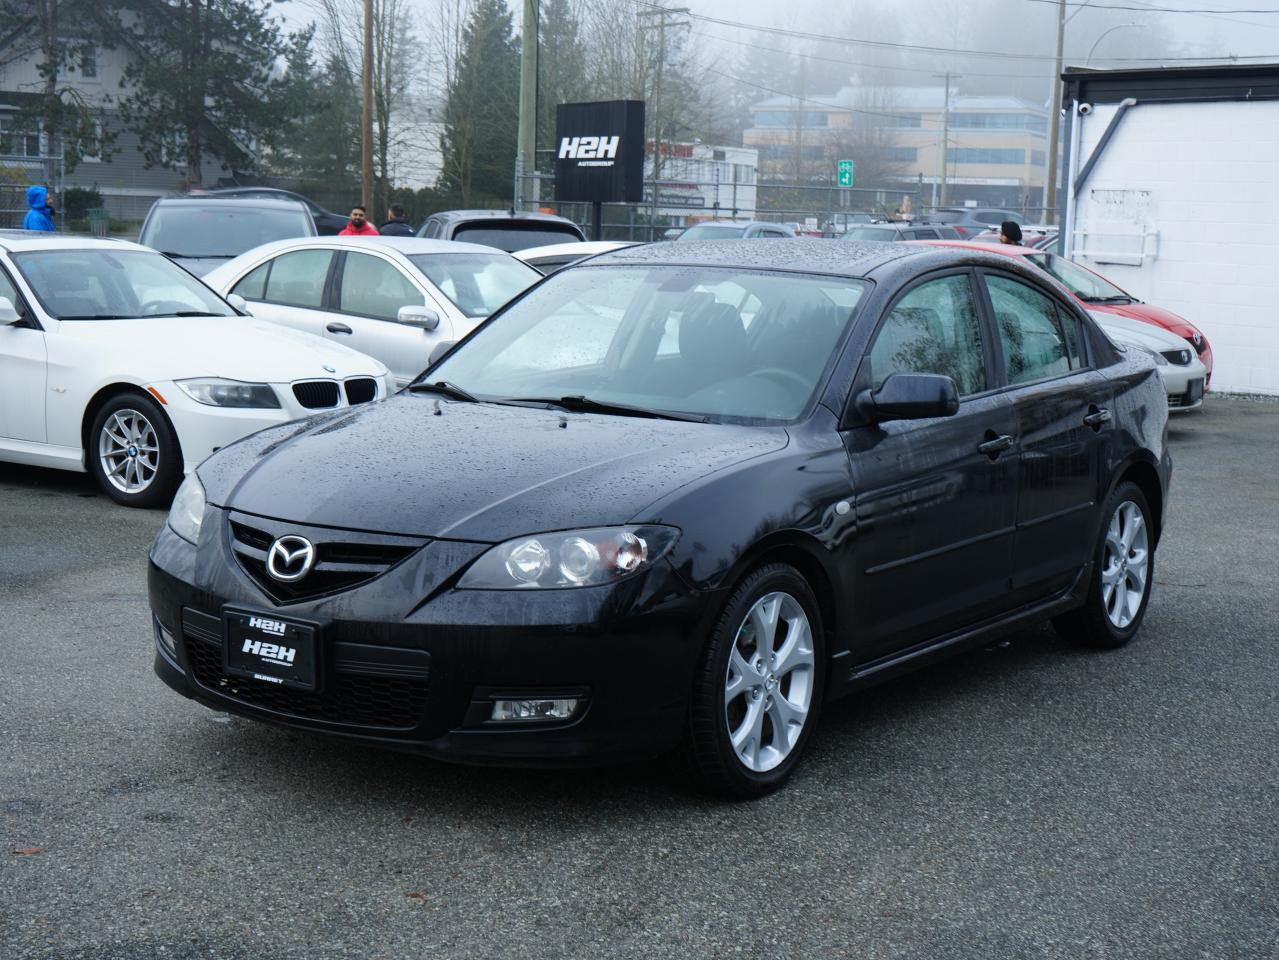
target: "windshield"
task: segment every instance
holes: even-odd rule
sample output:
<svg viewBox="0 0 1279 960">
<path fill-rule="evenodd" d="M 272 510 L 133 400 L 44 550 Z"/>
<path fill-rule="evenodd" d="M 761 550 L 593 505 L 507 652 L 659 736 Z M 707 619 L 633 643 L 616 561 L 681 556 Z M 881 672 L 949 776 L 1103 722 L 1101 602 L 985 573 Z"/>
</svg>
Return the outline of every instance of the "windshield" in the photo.
<svg viewBox="0 0 1279 960">
<path fill-rule="evenodd" d="M 111 319 L 162 316 L 236 316 L 232 309 L 200 282 L 158 253 L 134 250 L 81 249 L 77 250 L 48 250 L 13 254 L 12 258 L 46 312 L 58 320 Z"/>
<path fill-rule="evenodd" d="M 228 259 L 262 244 L 276 240 L 313 235 L 314 231 L 310 215 L 302 208 L 290 210 L 258 209 L 245 205 L 223 202 L 197 205 L 156 206 L 147 220 L 139 242 L 169 255 L 186 258 L 214 257 Z"/>
<path fill-rule="evenodd" d="M 462 225 L 454 231 L 451 239 L 493 247 L 510 252 L 536 247 L 583 240 L 572 226 L 538 222 L 536 226 L 530 226 L 518 221 L 498 222 L 494 225 L 485 223 Z"/>
<path fill-rule="evenodd" d="M 483 318 L 491 314 L 517 294 L 542 277 L 538 271 L 511 257 L 498 254 L 421 254 L 408 257 L 468 318 Z"/>
<path fill-rule="evenodd" d="M 818 389 L 862 297 L 865 285 L 855 280 L 742 270 L 683 266 L 582 266 L 553 275 L 473 334 L 426 377 L 433 382 L 444 381 L 482 399 L 579 398 L 655 411 L 731 419 L 789 421 L 801 415 Z"/>
<path fill-rule="evenodd" d="M 719 224 L 700 224 L 687 229 L 677 238 L 681 241 L 690 240 L 702 240 L 733 239 L 742 237 L 745 231 L 745 225 Z"/>
<path fill-rule="evenodd" d="M 843 234 L 841 239 L 852 240 L 894 241 L 898 238 L 897 230 L 891 227 L 856 227 Z"/>
<path fill-rule="evenodd" d="M 1130 301 L 1134 299 L 1112 283 L 1071 261 L 1050 253 L 1038 253 L 1025 256 L 1027 260 L 1044 270 L 1065 285 L 1079 298 L 1088 302 L 1098 302 L 1106 300 L 1121 299 Z"/>
</svg>

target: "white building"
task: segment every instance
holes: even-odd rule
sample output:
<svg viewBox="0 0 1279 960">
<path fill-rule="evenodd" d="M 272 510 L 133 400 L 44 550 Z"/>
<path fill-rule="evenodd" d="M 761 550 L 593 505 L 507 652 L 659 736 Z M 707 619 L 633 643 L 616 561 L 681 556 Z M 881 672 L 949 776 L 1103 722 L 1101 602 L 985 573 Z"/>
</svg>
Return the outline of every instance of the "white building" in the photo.
<svg viewBox="0 0 1279 960">
<path fill-rule="evenodd" d="M 670 219 L 676 226 L 712 218 L 753 218 L 755 214 L 758 151 L 751 148 L 707 145 L 696 143 L 661 143 L 661 164 L 657 171 L 657 215 Z M 646 203 L 653 203 L 655 145 L 651 140 L 647 146 L 644 177 Z"/>
<path fill-rule="evenodd" d="M 1213 390 L 1279 395 L 1279 64 L 1110 71 L 1070 70 L 1065 75 L 1067 157 L 1062 221 L 1069 246 L 1066 251 L 1138 297 L 1182 315 L 1204 331 L 1214 350 Z"/>
</svg>

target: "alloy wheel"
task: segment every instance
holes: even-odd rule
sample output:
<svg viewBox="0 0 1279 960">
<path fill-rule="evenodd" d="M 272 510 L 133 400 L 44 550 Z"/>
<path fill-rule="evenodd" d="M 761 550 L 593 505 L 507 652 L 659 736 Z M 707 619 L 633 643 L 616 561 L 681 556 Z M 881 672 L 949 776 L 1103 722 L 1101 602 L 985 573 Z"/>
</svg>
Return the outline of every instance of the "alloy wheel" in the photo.
<svg viewBox="0 0 1279 960">
<path fill-rule="evenodd" d="M 126 494 L 139 494 L 152 484 L 160 467 L 160 452 L 159 439 L 153 426 L 145 415 L 134 409 L 123 408 L 113 412 L 103 424 L 99 436 L 99 458 L 104 476 L 113 487 Z"/>
<path fill-rule="evenodd" d="M 1127 628 L 1138 615 L 1144 602 L 1149 568 L 1149 541 L 1147 528 L 1142 510 L 1134 501 L 1125 500 L 1117 508 L 1111 518 L 1105 537 L 1101 576 L 1103 605 L 1108 619 L 1114 627 L 1121 630 Z"/>
<path fill-rule="evenodd" d="M 815 682 L 815 658 L 811 624 L 799 600 L 785 592 L 772 592 L 755 601 L 739 627 L 729 657 L 724 686 L 724 710 L 732 749 L 742 764 L 755 773 L 767 772 L 783 762 L 798 742 L 812 707 Z"/>
</svg>

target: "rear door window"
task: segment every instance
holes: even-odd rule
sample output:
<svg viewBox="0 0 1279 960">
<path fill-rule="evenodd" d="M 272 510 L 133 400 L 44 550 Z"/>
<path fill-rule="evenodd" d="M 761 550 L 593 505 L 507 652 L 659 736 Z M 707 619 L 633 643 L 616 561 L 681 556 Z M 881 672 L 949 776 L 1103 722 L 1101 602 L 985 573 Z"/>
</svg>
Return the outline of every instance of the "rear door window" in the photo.
<svg viewBox="0 0 1279 960">
<path fill-rule="evenodd" d="M 1056 304 L 1050 298 L 1020 281 L 1005 277 L 988 275 L 985 279 L 993 308 L 1008 381 L 1012 385 L 1066 374 L 1072 369 L 1071 353 L 1075 353 L 1075 365 L 1080 363 L 1078 343 L 1072 350 L 1062 327 Z"/>
</svg>

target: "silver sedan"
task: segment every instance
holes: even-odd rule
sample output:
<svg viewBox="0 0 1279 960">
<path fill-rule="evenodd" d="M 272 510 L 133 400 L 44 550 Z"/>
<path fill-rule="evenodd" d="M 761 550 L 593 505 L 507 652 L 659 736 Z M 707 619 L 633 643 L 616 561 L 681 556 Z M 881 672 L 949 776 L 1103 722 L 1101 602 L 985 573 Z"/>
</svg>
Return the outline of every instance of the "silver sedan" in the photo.
<svg viewBox="0 0 1279 960">
<path fill-rule="evenodd" d="M 262 245 L 216 268 L 202 279 L 220 295 L 242 297 L 253 316 L 321 336 L 383 361 L 399 386 L 405 385 L 427 367 L 431 351 L 442 342 L 460 339 L 502 305 L 541 278 L 540 273 L 506 253 L 485 246 L 458 242 L 395 237 L 330 236 L 284 240 Z"/>
</svg>

